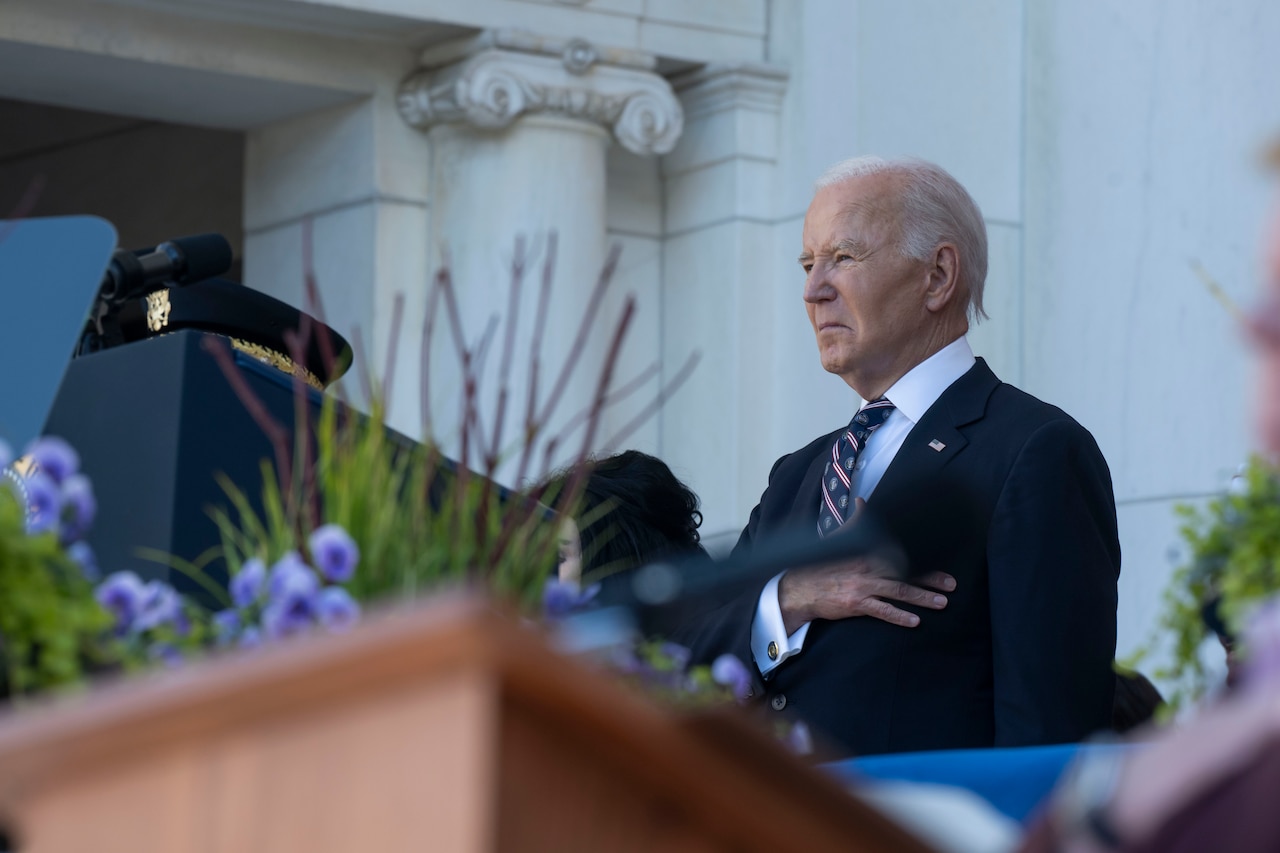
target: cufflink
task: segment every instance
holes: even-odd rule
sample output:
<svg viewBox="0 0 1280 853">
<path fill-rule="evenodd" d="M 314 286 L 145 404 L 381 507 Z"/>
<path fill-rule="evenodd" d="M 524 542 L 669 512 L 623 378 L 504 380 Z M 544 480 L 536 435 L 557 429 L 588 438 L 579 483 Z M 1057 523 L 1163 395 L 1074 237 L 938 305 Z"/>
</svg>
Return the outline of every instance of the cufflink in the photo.
<svg viewBox="0 0 1280 853">
<path fill-rule="evenodd" d="M 779 651 L 776 641 L 770 641 L 767 647 L 767 654 L 770 660 L 777 660 Z"/>
</svg>

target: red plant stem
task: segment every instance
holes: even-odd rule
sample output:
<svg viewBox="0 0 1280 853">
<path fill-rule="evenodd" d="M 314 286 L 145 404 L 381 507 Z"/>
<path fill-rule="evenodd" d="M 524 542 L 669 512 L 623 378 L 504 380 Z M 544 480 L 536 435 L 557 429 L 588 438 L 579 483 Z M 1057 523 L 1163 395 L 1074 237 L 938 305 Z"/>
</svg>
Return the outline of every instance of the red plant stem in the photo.
<svg viewBox="0 0 1280 853">
<path fill-rule="evenodd" d="M 605 399 L 603 408 L 607 409 L 621 402 L 640 390 L 652 377 L 660 373 L 660 366 L 659 362 L 655 362 L 630 380 L 626 384 L 610 393 Z M 562 442 L 567 440 L 569 436 L 585 423 L 591 412 L 591 406 L 589 405 L 575 413 L 555 437 Z"/>
<path fill-rule="evenodd" d="M 604 445 L 606 451 L 611 452 L 648 420 L 656 414 L 670 397 L 686 382 L 701 359 L 701 351 L 694 351 L 669 382 L 665 383 L 652 401 L 607 441 Z"/>
<path fill-rule="evenodd" d="M 266 411 L 266 407 L 248 385 L 235 363 L 228 345 L 214 336 L 205 336 L 201 346 L 214 357 L 237 397 L 272 444 L 277 463 L 278 477 L 283 491 L 292 480 L 288 448 L 288 431 Z"/>
<path fill-rule="evenodd" d="M 527 261 L 525 238 L 517 235 L 515 251 L 512 261 L 511 280 L 509 288 L 506 331 L 499 370 L 499 389 L 492 436 L 485 460 L 485 475 L 491 479 L 496 472 L 500 448 L 501 437 L 505 429 L 506 410 L 509 392 L 509 379 L 514 353 L 519 303 Z"/>
<path fill-rule="evenodd" d="M 389 333 L 385 365 L 381 391 L 382 400 L 386 413 L 390 411 L 394 377 L 394 370 L 403 317 L 405 300 L 403 292 L 396 292 L 393 301 L 393 311 Z"/>
<path fill-rule="evenodd" d="M 303 262 L 304 282 L 304 304 L 307 312 L 323 324 L 328 324 L 314 266 L 313 239 L 313 218 L 307 215 L 302 223 Z M 324 380 L 328 383 L 333 383 L 332 390 L 341 402 L 348 403 L 342 384 L 335 381 L 336 356 L 333 350 L 333 343 L 328 334 L 319 334 L 317 340 L 325 373 Z"/>
<path fill-rule="evenodd" d="M 590 452 L 599 425 L 600 415 L 620 355 L 622 344 L 635 314 L 635 299 L 630 295 L 624 304 L 623 311 L 604 363 L 597 386 L 591 415 L 588 420 L 587 429 L 578 459 L 585 459 Z"/>
<path fill-rule="evenodd" d="M 351 342 L 355 355 L 355 360 L 357 367 L 368 364 L 364 348 L 361 331 L 359 325 L 353 325 L 351 332 Z M 373 394 L 370 374 L 364 369 L 357 369 L 357 375 L 360 381 L 360 387 L 367 405 L 371 405 L 373 401 Z"/>
<path fill-rule="evenodd" d="M 541 371 L 541 348 L 547 320 L 553 276 L 558 244 L 557 234 L 553 231 L 548 236 L 547 255 L 543 266 L 538 305 L 532 334 L 528 375 L 529 379 L 523 433 L 522 450 L 514 485 L 518 487 L 523 481 L 533 457 L 534 450 L 539 431 L 536 415 L 537 392 Z"/>
<path fill-rule="evenodd" d="M 300 490 L 294 509 L 298 511 L 295 527 L 298 541 L 308 559 L 310 555 L 305 552 L 306 531 L 316 529 L 323 514 L 319 495 L 315 485 L 317 451 L 313 443 L 307 389 L 302 376 L 302 366 L 312 330 L 312 320 L 308 315 L 302 314 L 297 334 L 290 330 L 285 331 L 284 338 L 295 364 L 293 379 L 295 418 L 295 433 L 300 439 L 301 445 L 295 445 L 295 463 L 300 469 L 297 486 Z"/>
<path fill-rule="evenodd" d="M 422 341 L 420 356 L 420 407 L 422 436 L 424 441 L 433 436 L 433 423 L 430 396 L 430 373 L 431 351 L 435 324 L 434 320 L 441 287 L 441 279 L 445 274 L 442 268 L 433 278 L 432 284 L 428 292 L 423 322 Z"/>
<path fill-rule="evenodd" d="M 581 360 L 587 338 L 592 329 L 606 290 L 615 272 L 621 252 L 621 246 L 615 243 L 611 248 L 587 304 L 575 338 L 563 363 L 555 384 L 540 415 L 541 425 L 548 423 L 561 398 L 566 391 L 571 374 Z"/>
</svg>

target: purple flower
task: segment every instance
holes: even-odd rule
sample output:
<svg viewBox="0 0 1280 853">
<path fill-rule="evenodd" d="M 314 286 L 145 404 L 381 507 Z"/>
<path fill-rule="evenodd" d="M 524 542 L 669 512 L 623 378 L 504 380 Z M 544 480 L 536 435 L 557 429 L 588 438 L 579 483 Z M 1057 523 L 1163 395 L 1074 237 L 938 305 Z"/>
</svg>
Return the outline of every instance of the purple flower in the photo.
<svg viewBox="0 0 1280 853">
<path fill-rule="evenodd" d="M 687 669 L 691 658 L 691 652 L 688 648 L 673 642 L 662 642 L 658 650 L 662 657 L 671 662 L 675 670 L 682 673 Z"/>
<path fill-rule="evenodd" d="M 9 444 L 0 438 L 0 471 L 12 465 L 13 459 L 12 450 Z"/>
<path fill-rule="evenodd" d="M 183 659 L 179 650 L 170 644 L 165 643 L 152 646 L 148 651 L 148 655 L 152 660 L 160 662 L 169 668 L 174 668 L 183 664 Z"/>
<path fill-rule="evenodd" d="M 575 583 L 561 581 L 557 579 L 549 579 L 544 587 L 543 600 L 543 611 L 546 618 L 552 620 L 559 620 L 585 608 L 592 602 L 601 589 L 599 583 L 580 591 Z"/>
<path fill-rule="evenodd" d="M 807 725 L 802 721 L 795 721 L 792 725 L 785 738 L 785 744 L 794 754 L 802 756 L 813 754 L 813 744 L 811 732 Z"/>
<path fill-rule="evenodd" d="M 334 524 L 327 524 L 313 531 L 309 539 L 309 546 L 314 565 L 325 579 L 332 583 L 344 583 L 352 577 L 359 559 L 359 550 L 355 542 L 341 526 Z"/>
<path fill-rule="evenodd" d="M 240 630 L 241 622 L 239 613 L 234 609 L 225 609 L 212 615 L 212 623 L 215 630 L 216 643 L 220 646 L 225 646 L 230 644 Z"/>
<path fill-rule="evenodd" d="M 30 443 L 27 448 L 27 453 L 35 464 L 37 470 L 46 473 L 56 484 L 62 484 L 64 480 L 77 472 L 80 464 L 79 455 L 69 443 L 57 436 L 43 436 Z"/>
<path fill-rule="evenodd" d="M 61 511 L 61 497 L 57 483 L 48 475 L 37 470 L 30 476 L 24 479 L 29 505 L 27 528 L 29 532 L 35 534 L 56 529 Z"/>
<path fill-rule="evenodd" d="M 66 543 L 75 542 L 83 538 L 88 532 L 96 515 L 97 505 L 90 480 L 84 474 L 74 474 L 67 477 L 62 481 L 60 514 L 62 522 L 60 537 Z"/>
<path fill-rule="evenodd" d="M 114 615 L 116 620 L 115 629 L 121 633 L 126 632 L 133 624 L 137 616 L 141 611 L 146 594 L 146 589 L 140 578 L 132 572 L 117 572 L 107 577 L 98 587 L 95 592 L 95 598 L 103 608 Z"/>
<path fill-rule="evenodd" d="M 301 558 L 296 552 L 288 552 L 271 569 L 268 585 L 268 596 L 271 602 L 279 603 L 298 598 L 310 599 L 319 588 L 319 582 L 315 573 Z"/>
<path fill-rule="evenodd" d="M 358 622 L 360 615 L 360 607 L 345 589 L 333 585 L 321 591 L 317 598 L 315 609 L 319 622 L 331 632 L 340 633 L 349 630 Z"/>
<path fill-rule="evenodd" d="M 1242 637 L 1245 656 L 1242 673 L 1242 684 L 1250 689 L 1261 687 L 1280 681 L 1280 596 L 1275 596 L 1264 602 L 1250 616 Z"/>
<path fill-rule="evenodd" d="M 711 667 L 712 679 L 717 683 L 729 688 L 737 701 L 742 701 L 749 697 L 751 690 L 751 675 L 740 659 L 731 654 L 723 654 L 714 660 Z"/>
<path fill-rule="evenodd" d="M 133 622 L 132 629 L 138 632 L 149 630 L 166 624 L 177 623 L 182 617 L 180 600 L 175 590 L 164 581 L 152 580 L 146 584 L 140 610 Z"/>
<path fill-rule="evenodd" d="M 261 559 L 256 557 L 248 559 L 230 580 L 229 589 L 231 597 L 235 607 L 243 609 L 250 607 L 262 594 L 266 581 L 266 570 L 265 565 Z"/>
<path fill-rule="evenodd" d="M 92 583 L 97 582 L 100 578 L 100 570 L 94 553 L 91 547 L 84 541 L 77 541 L 68 546 L 67 551 L 68 556 L 78 565 L 84 578 Z"/>
<path fill-rule="evenodd" d="M 276 640 L 303 632 L 313 624 L 315 615 L 314 601 L 312 597 L 294 596 L 270 602 L 262 611 L 262 626 L 267 639 Z"/>
<path fill-rule="evenodd" d="M 261 637 L 261 633 L 257 627 L 249 626 L 244 629 L 239 638 L 239 647 L 249 649 L 260 647 L 262 641 Z"/>
</svg>

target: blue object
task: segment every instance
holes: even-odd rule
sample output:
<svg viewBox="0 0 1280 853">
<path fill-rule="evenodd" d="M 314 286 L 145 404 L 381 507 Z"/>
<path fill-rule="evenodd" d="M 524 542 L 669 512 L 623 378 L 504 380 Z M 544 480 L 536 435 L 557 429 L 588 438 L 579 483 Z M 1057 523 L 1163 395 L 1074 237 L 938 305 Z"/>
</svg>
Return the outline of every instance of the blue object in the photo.
<svg viewBox="0 0 1280 853">
<path fill-rule="evenodd" d="M 1050 793 L 1066 767 L 1083 750 L 1130 750 L 1133 746 L 1117 744 L 1059 745 L 996 749 L 957 750 L 880 755 L 851 759 L 826 765 L 827 769 L 845 781 L 890 780 L 945 785 L 967 789 L 984 798 L 996 809 L 1016 821 L 1025 822 L 1036 813 L 1036 808 Z"/>
<path fill-rule="evenodd" d="M 0 301 L 4 321 L 0 333 L 0 437 L 11 444 L 16 453 L 40 433 L 82 332 L 117 241 L 115 229 L 105 220 L 88 215 L 6 221 L 0 219 Z"/>
</svg>

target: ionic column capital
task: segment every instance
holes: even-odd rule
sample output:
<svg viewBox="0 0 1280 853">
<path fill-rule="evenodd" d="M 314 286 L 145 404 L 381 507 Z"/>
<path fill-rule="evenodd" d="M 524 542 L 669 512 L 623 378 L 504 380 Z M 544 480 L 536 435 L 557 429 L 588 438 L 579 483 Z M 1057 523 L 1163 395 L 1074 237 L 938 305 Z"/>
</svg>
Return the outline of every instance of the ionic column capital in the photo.
<svg viewBox="0 0 1280 853">
<path fill-rule="evenodd" d="M 483 129 L 502 129 L 523 115 L 550 114 L 593 122 L 607 129 L 624 148 L 638 155 L 662 155 L 673 149 L 683 129 L 683 110 L 666 79 L 653 71 L 653 57 L 630 51 L 599 49 L 581 39 L 549 39 L 511 31 L 489 31 L 475 38 L 430 49 L 422 55 L 422 68 L 402 82 L 398 102 L 400 114 L 410 125 L 423 130 L 442 123 L 464 123 Z"/>
</svg>

